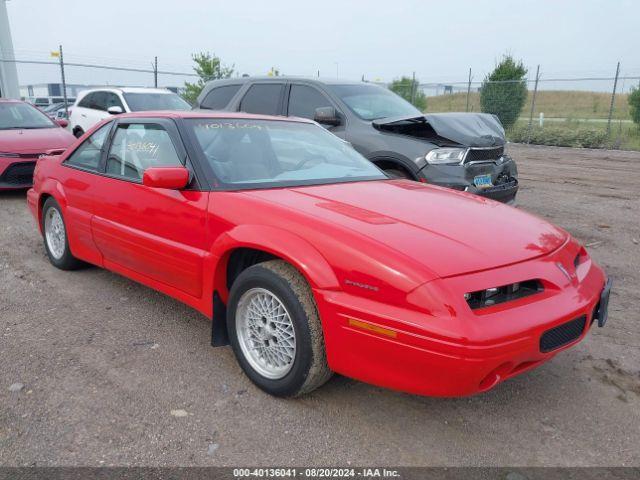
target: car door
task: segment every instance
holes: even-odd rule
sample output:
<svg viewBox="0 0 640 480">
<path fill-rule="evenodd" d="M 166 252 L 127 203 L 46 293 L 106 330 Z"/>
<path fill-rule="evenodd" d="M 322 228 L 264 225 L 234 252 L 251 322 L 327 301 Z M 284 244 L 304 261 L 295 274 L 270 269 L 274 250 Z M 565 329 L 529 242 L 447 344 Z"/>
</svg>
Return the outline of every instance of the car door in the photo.
<svg viewBox="0 0 640 480">
<path fill-rule="evenodd" d="M 110 107 L 117 107 L 121 108 L 123 113 L 129 111 L 125 107 L 119 95 L 113 92 L 105 92 L 104 103 L 105 111 L 107 116 L 112 115 L 107 112 Z"/>
<path fill-rule="evenodd" d="M 143 281 L 154 280 L 156 288 L 169 287 L 197 298 L 201 298 L 203 285 L 202 271 L 206 248 L 206 208 L 209 192 L 199 190 L 196 178 L 187 189 L 181 191 L 148 187 L 141 183 L 144 170 L 151 167 L 174 166 L 186 166 L 192 171 L 174 122 L 168 119 L 118 119 L 112 133 L 108 152 L 103 161 L 102 175 L 93 185 L 95 205 L 92 229 L 95 242 L 103 256 L 105 266 Z"/>
<path fill-rule="evenodd" d="M 94 96 L 96 92 L 90 92 L 77 102 L 79 103 L 73 107 L 71 116 L 72 128 L 80 127 L 85 132 L 89 130 L 92 125 L 91 120 Z"/>
<path fill-rule="evenodd" d="M 61 184 L 65 195 L 66 208 L 65 213 L 65 219 L 67 223 L 68 240 L 71 249 L 77 257 L 98 265 L 102 265 L 102 257 L 93 239 L 91 228 L 91 221 L 94 203 L 93 188 L 95 181 L 101 178 L 99 172 L 101 160 L 113 122 L 110 122 L 99 128 L 69 155 L 62 164 L 65 168 L 61 169 L 58 180 Z"/>
<path fill-rule="evenodd" d="M 111 94 L 110 92 L 102 91 L 97 92 L 94 92 L 90 109 L 88 109 L 87 114 L 88 124 L 89 122 L 88 128 L 90 128 L 97 123 L 111 116 L 107 111 L 108 100 Z"/>
<path fill-rule="evenodd" d="M 341 113 L 337 106 L 322 92 L 314 86 L 305 84 L 291 83 L 289 90 L 286 104 L 287 112 L 287 116 L 294 116 L 313 120 L 315 116 L 315 109 L 325 107 L 334 107 L 340 113 Z M 343 120 L 343 124 L 336 126 L 324 126 L 332 133 L 344 139 L 346 138 L 345 131 L 345 116 L 341 115 Z"/>
</svg>

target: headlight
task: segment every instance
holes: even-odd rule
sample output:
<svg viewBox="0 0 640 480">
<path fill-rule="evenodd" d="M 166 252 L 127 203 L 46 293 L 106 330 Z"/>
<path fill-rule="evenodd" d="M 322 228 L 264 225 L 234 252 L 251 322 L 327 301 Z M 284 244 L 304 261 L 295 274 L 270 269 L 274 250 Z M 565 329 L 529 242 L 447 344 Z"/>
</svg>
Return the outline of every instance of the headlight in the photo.
<svg viewBox="0 0 640 480">
<path fill-rule="evenodd" d="M 455 164 L 459 163 L 463 160 L 466 153 L 467 149 L 463 148 L 437 148 L 427 153 L 425 157 L 429 164 Z"/>
</svg>

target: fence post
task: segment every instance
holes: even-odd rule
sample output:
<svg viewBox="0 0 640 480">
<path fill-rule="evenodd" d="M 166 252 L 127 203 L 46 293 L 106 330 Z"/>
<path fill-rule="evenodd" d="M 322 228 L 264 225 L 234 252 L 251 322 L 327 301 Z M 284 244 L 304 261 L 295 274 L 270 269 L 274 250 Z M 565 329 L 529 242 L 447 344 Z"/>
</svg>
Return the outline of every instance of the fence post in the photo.
<svg viewBox="0 0 640 480">
<path fill-rule="evenodd" d="M 608 116 L 607 129 L 607 138 L 609 138 L 611 130 L 611 124 L 612 116 L 614 108 L 614 104 L 619 74 L 620 66 L 620 62 L 618 62 L 617 65 L 612 94 L 611 99 L 610 107 Z"/>
<path fill-rule="evenodd" d="M 411 103 L 415 105 L 416 88 L 415 71 L 414 71 L 412 76 L 411 95 Z"/>
<path fill-rule="evenodd" d="M 66 84 L 65 73 L 64 68 L 63 49 L 62 45 L 59 45 L 59 61 L 61 73 L 62 90 L 64 103 L 65 107 L 65 115 L 67 119 L 69 118 L 68 105 L 67 99 Z"/>
<path fill-rule="evenodd" d="M 533 94 L 528 127 L 527 140 L 527 144 L 529 144 L 531 140 L 532 126 L 533 116 L 534 112 L 538 86 L 539 78 L 540 64 L 537 67 Z"/>
<path fill-rule="evenodd" d="M 472 72 L 471 68 L 469 69 L 468 84 L 466 100 L 466 112 L 469 112 L 470 97 L 470 93 L 472 76 Z"/>
<path fill-rule="evenodd" d="M 158 57 L 156 56 L 155 55 L 153 67 L 154 77 L 154 87 L 157 88 L 158 86 Z"/>
</svg>

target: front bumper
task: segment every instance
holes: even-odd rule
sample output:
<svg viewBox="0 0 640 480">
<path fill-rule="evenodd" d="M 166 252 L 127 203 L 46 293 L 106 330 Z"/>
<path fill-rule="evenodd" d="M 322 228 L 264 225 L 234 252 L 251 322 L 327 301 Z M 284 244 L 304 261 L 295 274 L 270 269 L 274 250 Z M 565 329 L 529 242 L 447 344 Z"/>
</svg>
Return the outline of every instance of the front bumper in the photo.
<svg viewBox="0 0 640 480">
<path fill-rule="evenodd" d="M 510 203 L 514 201 L 519 187 L 517 178 L 518 174 L 515 162 L 509 157 L 505 157 L 504 163 L 484 162 L 479 162 L 456 165 L 426 165 L 419 173 L 420 177 L 429 183 L 460 191 L 464 191 L 482 196 L 506 203 Z M 491 175 L 492 186 L 487 188 L 478 188 L 473 180 L 480 175 Z"/>
<path fill-rule="evenodd" d="M 595 320 L 605 283 L 604 272 L 589 259 L 577 267 L 575 280 L 568 281 L 555 262 L 566 264 L 571 255 L 564 251 L 557 251 L 544 257 L 499 269 L 435 281 L 439 292 L 448 291 L 451 297 L 449 316 L 439 317 L 415 310 L 393 306 L 342 292 L 318 290 L 314 291 L 323 323 L 329 365 L 335 372 L 369 383 L 414 394 L 433 396 L 464 396 L 486 391 L 507 379 L 536 367 L 585 338 Z M 465 292 L 485 286 L 506 284 L 526 278 L 541 278 L 545 285 L 545 291 L 520 300 L 472 311 L 462 299 Z M 583 317 L 584 321 L 575 337 L 548 350 L 542 339 L 544 333 L 546 341 L 565 325 Z"/>
<path fill-rule="evenodd" d="M 6 158 L 0 158 L 0 190 L 6 190 L 23 189 L 31 187 L 33 183 L 33 174 L 36 163 L 36 159 Z"/>
</svg>

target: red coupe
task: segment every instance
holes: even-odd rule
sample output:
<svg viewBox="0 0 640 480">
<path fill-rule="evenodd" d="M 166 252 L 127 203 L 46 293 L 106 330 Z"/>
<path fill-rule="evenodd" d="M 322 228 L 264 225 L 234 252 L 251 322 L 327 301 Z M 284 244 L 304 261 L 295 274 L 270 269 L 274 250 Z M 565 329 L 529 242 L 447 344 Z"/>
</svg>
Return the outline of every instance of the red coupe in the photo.
<svg viewBox="0 0 640 480">
<path fill-rule="evenodd" d="M 74 136 L 63 128 L 68 122 L 62 119 L 57 122 L 53 120 L 33 106 L 23 101 L 0 99 L 0 190 L 29 188 L 32 184 L 33 171 L 38 157 L 46 153 L 61 153 L 76 140 Z"/>
<path fill-rule="evenodd" d="M 102 123 L 83 136 L 79 144 L 62 155 L 41 158 L 36 166 L 34 187 L 28 193 L 28 202 L 40 228 L 50 263 L 61 269 L 75 269 L 84 262 L 104 267 L 179 299 L 213 319 L 212 345 L 231 344 L 243 370 L 255 384 L 273 395 L 292 396 L 309 392 L 323 384 L 334 372 L 377 385 L 422 395 L 457 396 L 486 391 L 506 379 L 536 367 L 585 337 L 594 322 L 605 325 L 610 285 L 603 271 L 568 233 L 534 216 L 485 198 L 410 181 L 390 179 L 346 143 L 311 121 L 220 112 L 150 112 L 118 116 Z"/>
</svg>

